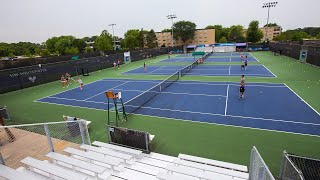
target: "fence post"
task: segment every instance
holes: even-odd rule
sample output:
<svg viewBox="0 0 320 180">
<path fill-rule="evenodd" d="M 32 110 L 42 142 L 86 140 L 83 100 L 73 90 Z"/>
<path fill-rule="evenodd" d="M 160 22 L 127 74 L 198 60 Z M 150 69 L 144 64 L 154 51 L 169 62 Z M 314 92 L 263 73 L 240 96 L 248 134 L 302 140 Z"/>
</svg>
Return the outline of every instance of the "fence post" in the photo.
<svg viewBox="0 0 320 180">
<path fill-rule="evenodd" d="M 83 127 L 84 121 L 79 121 L 78 126 L 79 124 L 80 131 L 82 142 L 82 144 L 88 144 L 86 143 L 85 142 L 84 129 Z"/>
<path fill-rule="evenodd" d="M 1 153 L 0 151 L 0 164 L 5 165 L 5 163 Z"/>
<path fill-rule="evenodd" d="M 284 168 L 285 170 L 286 165 L 285 156 L 286 152 L 284 149 L 283 153 L 282 160 L 280 168 L 279 177 L 280 180 L 283 178 Z"/>
<path fill-rule="evenodd" d="M 49 127 L 48 129 L 48 124 L 44 124 L 44 127 L 45 131 L 48 141 L 48 142 L 50 149 L 51 152 L 54 152 L 54 149 L 50 134 Z"/>
<path fill-rule="evenodd" d="M 250 160 L 249 173 L 249 180 L 252 180 L 253 166 L 254 157 L 253 152 L 254 154 L 254 147 L 255 149 L 254 145 L 253 148 L 251 150 Z"/>
</svg>

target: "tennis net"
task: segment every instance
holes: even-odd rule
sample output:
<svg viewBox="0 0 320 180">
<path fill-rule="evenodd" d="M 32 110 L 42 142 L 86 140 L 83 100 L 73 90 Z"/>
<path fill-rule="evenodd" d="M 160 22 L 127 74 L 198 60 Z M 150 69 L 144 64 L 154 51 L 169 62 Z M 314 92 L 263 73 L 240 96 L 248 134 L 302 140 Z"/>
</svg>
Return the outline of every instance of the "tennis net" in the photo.
<svg viewBox="0 0 320 180">
<path fill-rule="evenodd" d="M 198 65 L 198 60 L 195 61 L 191 64 L 185 67 L 180 70 L 181 76 L 183 76 L 190 72 L 191 70 L 192 69 Z"/>
<path fill-rule="evenodd" d="M 175 82 L 179 79 L 179 72 L 177 72 L 175 73 L 165 80 L 156 85 L 151 88 L 147 90 L 141 94 L 130 100 L 124 104 L 126 113 L 131 114 L 135 112 L 148 102 L 153 98 L 164 90 Z"/>
</svg>

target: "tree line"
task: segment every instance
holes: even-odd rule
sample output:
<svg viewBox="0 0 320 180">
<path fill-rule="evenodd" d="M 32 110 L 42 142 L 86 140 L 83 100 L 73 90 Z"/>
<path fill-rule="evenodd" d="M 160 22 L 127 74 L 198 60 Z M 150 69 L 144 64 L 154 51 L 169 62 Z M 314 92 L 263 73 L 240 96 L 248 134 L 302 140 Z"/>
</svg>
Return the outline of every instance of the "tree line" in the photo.
<svg viewBox="0 0 320 180">
<path fill-rule="evenodd" d="M 124 38 L 114 37 L 106 30 L 103 30 L 100 35 L 91 36 L 91 37 L 76 38 L 73 36 L 62 36 L 49 38 L 46 42 L 40 44 L 27 42 L 11 43 L 0 43 L 0 57 L 11 57 L 23 55 L 29 57 L 35 56 L 64 55 L 68 54 L 73 55 L 80 53 L 90 53 L 96 51 L 114 50 L 114 38 L 116 42 L 120 42 L 121 48 L 125 49 L 146 48 L 153 48 L 158 47 L 156 34 L 155 34 L 154 30 L 147 31 L 142 29 L 130 29 L 124 34 Z M 222 43 L 231 42 L 250 42 L 255 43 L 260 42 L 263 37 L 263 33 L 259 27 L 259 21 L 253 20 L 250 23 L 246 31 L 242 25 L 235 25 L 228 27 L 224 27 L 221 25 L 209 25 L 204 29 L 215 29 L 215 36 L 216 42 Z M 308 27 L 301 29 L 287 30 L 287 31 L 274 38 L 274 40 L 281 41 L 290 40 L 297 41 L 306 38 L 320 39 L 320 28 Z M 173 24 L 174 38 L 176 40 L 181 40 L 186 46 L 186 41 L 194 39 L 196 28 L 196 24 L 189 21 L 179 21 Z M 170 32 L 171 34 L 172 29 L 165 29 L 160 32 Z M 267 26 L 278 26 L 274 22 Z"/>
</svg>

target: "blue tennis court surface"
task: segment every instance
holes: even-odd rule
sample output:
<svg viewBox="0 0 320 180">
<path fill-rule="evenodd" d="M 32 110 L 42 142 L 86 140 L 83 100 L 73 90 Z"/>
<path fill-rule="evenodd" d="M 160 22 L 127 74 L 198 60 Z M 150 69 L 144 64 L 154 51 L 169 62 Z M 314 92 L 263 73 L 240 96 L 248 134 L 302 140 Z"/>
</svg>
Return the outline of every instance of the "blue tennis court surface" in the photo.
<svg viewBox="0 0 320 180">
<path fill-rule="evenodd" d="M 264 66 L 262 65 L 249 65 L 246 70 L 241 70 L 241 66 L 239 65 L 206 65 L 202 64 L 204 65 L 199 65 L 192 69 L 191 70 L 188 74 L 189 75 L 204 76 L 239 76 L 243 74 L 247 76 L 269 77 L 274 77 L 276 76 Z M 143 75 L 141 74 L 152 75 L 170 75 L 176 72 L 181 70 L 184 66 L 147 66 L 147 72 L 146 70 L 145 72 L 143 67 L 137 68 L 133 70 L 126 72 L 122 74 L 138 74 Z"/>
<path fill-rule="evenodd" d="M 207 57 L 209 58 L 206 58 L 205 62 L 240 62 L 244 60 L 240 58 L 240 54 L 238 53 L 230 54 L 232 53 L 221 53 L 217 54 L 212 54 Z M 195 59 L 191 54 L 181 54 L 183 55 L 178 55 L 170 59 L 165 59 L 159 62 L 188 62 L 190 63 L 196 60 Z M 258 62 L 258 61 L 255 57 L 248 53 L 243 55 L 247 55 L 247 60 L 250 62 Z M 196 59 L 198 59 L 202 56 L 196 56 Z"/>
<path fill-rule="evenodd" d="M 304 134 L 320 136 L 320 115 L 300 98 L 289 88 L 284 84 L 249 83 L 246 87 L 246 100 L 238 100 L 239 92 L 239 87 L 238 83 L 211 82 L 185 81 L 176 81 L 160 93 L 154 92 L 158 94 L 134 113 L 149 116 L 155 116 L 173 119 L 235 126 Z M 159 83 L 160 81 L 143 80 L 109 79 L 105 79 L 85 85 L 83 91 L 76 88 L 37 100 L 39 102 L 103 110 L 107 110 L 107 101 L 104 92 L 108 90 L 112 90 L 116 92 L 122 91 L 123 100 L 125 104 Z"/>
</svg>

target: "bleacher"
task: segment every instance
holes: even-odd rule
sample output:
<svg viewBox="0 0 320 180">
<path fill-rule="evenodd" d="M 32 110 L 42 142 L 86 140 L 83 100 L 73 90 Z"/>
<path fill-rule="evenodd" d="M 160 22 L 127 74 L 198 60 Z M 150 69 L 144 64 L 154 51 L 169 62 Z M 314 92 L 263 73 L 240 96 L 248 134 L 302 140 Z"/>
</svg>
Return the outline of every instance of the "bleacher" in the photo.
<svg viewBox="0 0 320 180">
<path fill-rule="evenodd" d="M 117 180 L 121 179 L 144 180 L 204 180 L 240 180 L 249 179 L 248 169 L 246 166 L 188 155 L 184 154 L 180 154 L 176 157 L 155 153 L 146 154 L 139 150 L 124 147 L 96 141 L 89 145 L 82 144 L 79 149 L 69 147 L 65 148 L 63 153 L 50 152 L 46 154 L 47 160 L 41 160 L 31 157 L 27 157 L 21 160 L 22 166 L 15 169 L 0 164 L 0 179 L 84 179 L 100 179 Z"/>
</svg>

